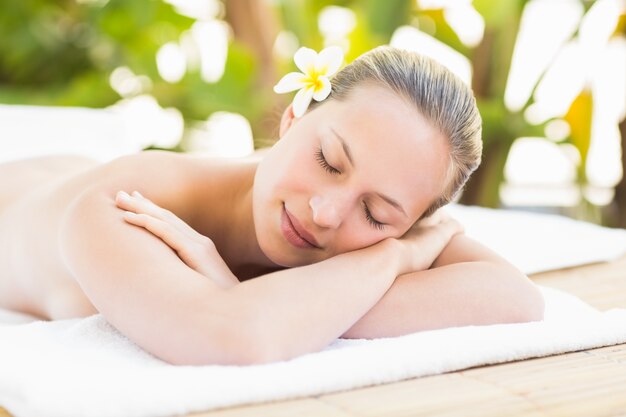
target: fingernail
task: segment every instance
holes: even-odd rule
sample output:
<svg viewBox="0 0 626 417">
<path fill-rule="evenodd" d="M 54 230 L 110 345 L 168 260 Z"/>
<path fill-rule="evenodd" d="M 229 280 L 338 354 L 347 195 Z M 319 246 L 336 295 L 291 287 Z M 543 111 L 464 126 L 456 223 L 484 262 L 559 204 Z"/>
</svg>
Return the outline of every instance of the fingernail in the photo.
<svg viewBox="0 0 626 417">
<path fill-rule="evenodd" d="M 132 219 L 137 217 L 137 214 L 133 212 L 127 211 L 125 211 L 124 214 L 125 217 L 130 218 Z"/>
<path fill-rule="evenodd" d="M 129 201 L 131 197 L 127 193 L 123 191 L 119 191 L 117 194 L 118 197 L 124 201 Z"/>
<path fill-rule="evenodd" d="M 135 196 L 144 198 L 142 197 L 144 196 L 137 191 L 133 191 L 132 195 Z"/>
</svg>

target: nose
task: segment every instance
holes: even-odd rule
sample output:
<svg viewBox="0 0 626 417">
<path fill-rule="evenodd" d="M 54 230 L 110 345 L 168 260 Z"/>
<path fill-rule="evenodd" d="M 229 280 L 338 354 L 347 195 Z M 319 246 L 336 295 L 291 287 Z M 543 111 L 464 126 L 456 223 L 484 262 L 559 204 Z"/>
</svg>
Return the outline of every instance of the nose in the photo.
<svg viewBox="0 0 626 417">
<path fill-rule="evenodd" d="M 340 206 L 341 202 L 336 199 L 329 196 L 321 197 L 323 196 L 316 195 L 311 198 L 308 205 L 311 207 L 313 220 L 318 226 L 329 228 L 335 228 L 339 227 L 342 221 L 342 216 L 341 212 L 343 211 Z"/>
</svg>

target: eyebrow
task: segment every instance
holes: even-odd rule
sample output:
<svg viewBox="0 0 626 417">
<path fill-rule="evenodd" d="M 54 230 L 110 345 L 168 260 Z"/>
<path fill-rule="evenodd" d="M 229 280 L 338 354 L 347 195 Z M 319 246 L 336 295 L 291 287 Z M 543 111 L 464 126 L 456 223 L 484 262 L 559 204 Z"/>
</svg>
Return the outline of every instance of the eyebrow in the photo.
<svg viewBox="0 0 626 417">
<path fill-rule="evenodd" d="M 340 136 L 331 126 L 331 130 L 339 140 L 346 155 L 351 165 L 354 167 L 354 163 L 351 152 L 349 147 L 342 136 Z"/>
<path fill-rule="evenodd" d="M 408 217 L 406 213 L 402 207 L 398 202 L 387 196 L 383 194 L 377 193 L 375 194 L 397 209 L 406 217 Z"/>
<path fill-rule="evenodd" d="M 355 166 L 350 149 L 348 145 L 342 136 L 341 136 L 331 127 L 330 129 L 334 134 L 340 142 L 345 153 L 347 158 L 352 166 L 353 167 Z M 409 217 L 408 216 L 400 204 L 395 200 L 390 197 L 380 193 L 376 193 L 376 195 L 394 207 L 402 213 L 405 217 Z"/>
</svg>

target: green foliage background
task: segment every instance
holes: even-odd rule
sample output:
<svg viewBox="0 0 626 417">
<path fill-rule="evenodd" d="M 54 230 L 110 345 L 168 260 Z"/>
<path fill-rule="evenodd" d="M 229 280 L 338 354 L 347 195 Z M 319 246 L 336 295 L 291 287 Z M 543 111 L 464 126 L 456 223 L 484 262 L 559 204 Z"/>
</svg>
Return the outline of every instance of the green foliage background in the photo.
<svg viewBox="0 0 626 417">
<path fill-rule="evenodd" d="M 195 20 L 180 14 L 170 5 L 161 0 L 96 0 L 89 2 L 70 0 L 23 0 L 5 2 L 0 13 L 0 103 L 103 107 L 115 104 L 121 97 L 110 87 L 109 76 L 115 68 L 127 65 L 135 74 L 149 76 L 152 85 L 148 93 L 154 96 L 162 107 L 174 107 L 181 111 L 187 123 L 207 119 L 213 112 L 222 110 L 240 113 L 250 121 L 255 138 L 270 139 L 275 136 L 277 116 L 287 103 L 284 97 L 276 97 L 270 89 L 280 75 L 295 68 L 292 62 L 274 59 L 272 78 L 263 77 L 264 69 L 259 58 L 259 46 L 239 35 L 237 24 L 233 24 L 234 35 L 230 41 L 224 76 L 215 84 L 203 81 L 198 71 L 188 71 L 181 81 L 173 84 L 163 81 L 157 71 L 155 56 L 160 47 L 167 42 L 179 40 L 182 33 L 190 28 Z M 482 43 L 472 48 L 465 46 L 447 23 L 441 10 L 422 10 L 414 0 L 276 0 L 272 1 L 240 0 L 225 0 L 223 17 L 228 23 L 237 14 L 246 18 L 246 8 L 267 7 L 274 21 L 264 29 L 273 36 L 281 30 L 289 30 L 297 36 L 299 43 L 320 50 L 323 46 L 323 38 L 318 30 L 317 17 L 324 6 L 335 5 L 351 8 L 357 18 L 356 28 L 349 34 L 350 48 L 347 61 L 378 45 L 388 43 L 394 31 L 401 25 L 433 26 L 434 37 L 468 57 L 472 63 L 474 75 L 473 86 L 484 122 L 484 161 L 463 194 L 463 203 L 499 206 L 499 187 L 503 180 L 504 163 L 515 139 L 522 136 L 542 136 L 544 125 L 532 126 L 522 118 L 524 109 L 513 113 L 504 106 L 504 91 L 525 0 L 474 0 L 473 5 L 486 21 L 485 33 Z M 584 162 L 589 147 L 592 101 L 587 92 L 583 92 L 565 117 L 572 127 L 568 141 L 579 149 L 583 162 L 578 171 L 581 188 L 586 184 Z M 615 32 L 624 31 L 624 16 Z M 594 2 L 581 0 L 586 10 Z"/>
</svg>

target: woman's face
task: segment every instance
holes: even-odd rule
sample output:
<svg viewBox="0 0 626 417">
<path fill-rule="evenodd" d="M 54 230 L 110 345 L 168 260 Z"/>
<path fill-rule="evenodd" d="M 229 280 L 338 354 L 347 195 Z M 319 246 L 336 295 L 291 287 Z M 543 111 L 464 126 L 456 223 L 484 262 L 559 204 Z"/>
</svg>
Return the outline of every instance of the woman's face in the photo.
<svg viewBox="0 0 626 417">
<path fill-rule="evenodd" d="M 390 91 L 380 86 L 358 86 L 345 101 L 329 100 L 298 119 L 293 118 L 290 108 L 282 118 L 280 139 L 259 164 L 255 179 L 253 197 L 253 211 L 256 235 L 261 249 L 270 260 L 279 265 L 289 267 L 305 265 L 323 260 L 338 254 L 372 245 L 386 238 L 402 236 L 440 195 L 443 190 L 448 161 L 448 140 L 410 104 Z"/>
</svg>

